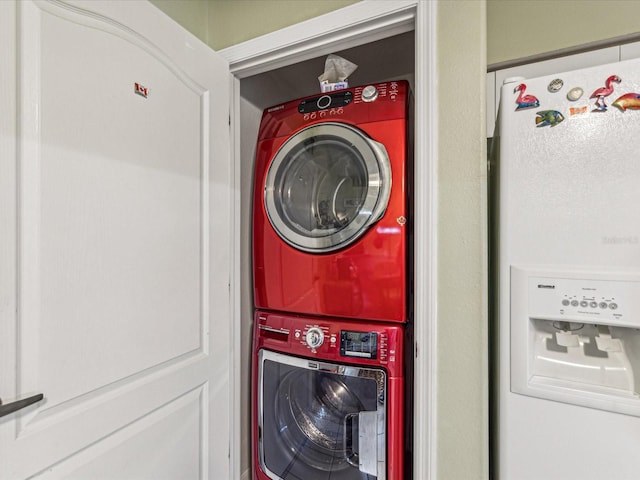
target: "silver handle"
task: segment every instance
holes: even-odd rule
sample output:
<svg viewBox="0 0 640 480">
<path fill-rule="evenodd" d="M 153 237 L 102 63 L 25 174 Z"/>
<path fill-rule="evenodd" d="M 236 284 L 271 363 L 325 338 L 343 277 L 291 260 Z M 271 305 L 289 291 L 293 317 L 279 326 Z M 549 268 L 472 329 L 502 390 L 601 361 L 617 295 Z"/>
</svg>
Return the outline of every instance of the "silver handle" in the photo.
<svg viewBox="0 0 640 480">
<path fill-rule="evenodd" d="M 38 394 L 33 396 L 7 404 L 2 404 L 2 400 L 0 398 L 0 417 L 2 417 L 12 413 L 40 401 L 44 398 L 44 394 Z"/>
<path fill-rule="evenodd" d="M 347 414 L 344 419 L 344 436 L 345 460 L 352 466 L 357 468 L 362 472 L 367 474 L 376 476 L 378 475 L 377 454 L 377 443 L 378 439 L 377 420 L 377 411 L 362 411 L 360 412 Z M 356 453 L 353 448 L 353 418 L 357 416 L 358 424 L 358 434 L 359 452 Z"/>
<path fill-rule="evenodd" d="M 358 417 L 359 413 L 349 413 L 344 418 L 344 436 L 345 460 L 351 465 L 357 468 L 359 467 L 359 462 L 358 455 L 353 449 L 353 418 Z"/>
</svg>

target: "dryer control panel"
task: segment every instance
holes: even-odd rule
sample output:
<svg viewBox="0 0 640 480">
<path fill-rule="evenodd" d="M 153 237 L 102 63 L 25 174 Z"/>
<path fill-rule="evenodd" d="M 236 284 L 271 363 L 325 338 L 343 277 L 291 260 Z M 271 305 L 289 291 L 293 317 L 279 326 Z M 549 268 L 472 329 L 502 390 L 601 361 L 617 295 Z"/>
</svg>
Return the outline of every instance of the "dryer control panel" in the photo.
<svg viewBox="0 0 640 480">
<path fill-rule="evenodd" d="M 385 122 L 385 130 L 393 128 L 387 123 L 396 119 L 402 124 L 397 127 L 400 132 L 404 132 L 404 122 L 408 121 L 411 99 L 409 84 L 406 80 L 367 84 L 347 89 L 313 95 L 272 106 L 264 110 L 258 134 L 258 142 L 288 136 L 299 129 L 314 123 L 330 121 L 338 121 L 358 125 Z M 395 136 L 404 135 L 399 133 Z"/>
</svg>

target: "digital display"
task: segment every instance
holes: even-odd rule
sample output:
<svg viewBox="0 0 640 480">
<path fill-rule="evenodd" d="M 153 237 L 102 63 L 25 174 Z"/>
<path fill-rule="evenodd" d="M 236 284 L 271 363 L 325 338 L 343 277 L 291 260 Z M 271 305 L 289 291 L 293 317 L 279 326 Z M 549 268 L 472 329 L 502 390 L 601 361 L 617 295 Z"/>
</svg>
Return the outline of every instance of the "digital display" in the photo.
<svg viewBox="0 0 640 480">
<path fill-rule="evenodd" d="M 355 357 L 371 359 L 376 359 L 377 357 L 378 334 L 375 332 L 369 332 L 349 331 L 341 330 L 340 347 L 341 356 Z"/>
</svg>

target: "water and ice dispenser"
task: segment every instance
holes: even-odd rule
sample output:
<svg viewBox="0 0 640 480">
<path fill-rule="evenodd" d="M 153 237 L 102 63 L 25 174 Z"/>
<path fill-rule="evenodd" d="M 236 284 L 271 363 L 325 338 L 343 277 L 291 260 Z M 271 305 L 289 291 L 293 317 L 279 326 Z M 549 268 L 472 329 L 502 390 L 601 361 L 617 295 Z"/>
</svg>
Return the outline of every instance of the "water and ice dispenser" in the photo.
<svg viewBox="0 0 640 480">
<path fill-rule="evenodd" d="M 511 266 L 511 336 L 510 340 L 511 380 L 511 392 L 632 415 L 640 416 L 640 277 L 636 275 L 611 275 L 589 272 L 563 272 L 521 268 Z"/>
</svg>

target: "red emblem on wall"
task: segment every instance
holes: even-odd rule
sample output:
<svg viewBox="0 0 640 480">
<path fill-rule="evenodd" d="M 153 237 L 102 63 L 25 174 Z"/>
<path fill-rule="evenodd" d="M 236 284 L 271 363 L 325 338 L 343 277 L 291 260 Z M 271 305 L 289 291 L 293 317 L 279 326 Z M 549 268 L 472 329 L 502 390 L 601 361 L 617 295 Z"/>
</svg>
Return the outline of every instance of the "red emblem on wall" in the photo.
<svg viewBox="0 0 640 480">
<path fill-rule="evenodd" d="M 138 83 L 135 83 L 135 90 L 134 88 L 135 93 L 144 97 L 145 98 L 149 97 L 148 96 L 148 88 Z"/>
</svg>

